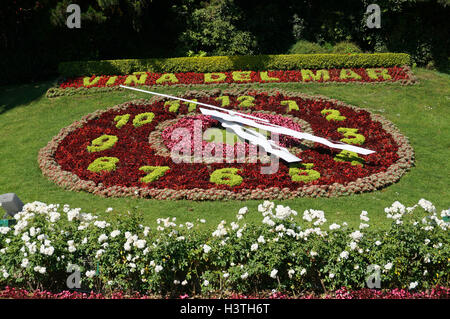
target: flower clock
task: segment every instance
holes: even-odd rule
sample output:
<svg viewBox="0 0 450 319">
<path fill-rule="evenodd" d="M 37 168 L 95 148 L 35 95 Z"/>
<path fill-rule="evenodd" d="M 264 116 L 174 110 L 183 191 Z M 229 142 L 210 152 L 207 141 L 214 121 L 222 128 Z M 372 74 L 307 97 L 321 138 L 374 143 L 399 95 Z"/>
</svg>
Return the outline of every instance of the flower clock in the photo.
<svg viewBox="0 0 450 319">
<path fill-rule="evenodd" d="M 213 117 L 202 114 L 197 104 L 155 96 L 149 100 L 136 100 L 92 113 L 62 130 L 39 153 L 39 165 L 45 175 L 59 185 L 69 190 L 86 191 L 102 196 L 126 196 L 163 199 L 215 200 L 234 199 L 282 199 L 300 197 L 338 196 L 377 190 L 395 182 L 413 165 L 414 153 L 408 141 L 391 122 L 371 112 L 329 98 L 281 91 L 235 90 L 221 91 L 216 89 L 208 91 L 187 91 L 181 97 L 187 100 L 213 105 L 232 110 L 293 130 L 375 151 L 367 156 L 348 151 L 333 148 L 314 142 L 262 131 L 257 133 L 270 138 L 276 145 L 287 150 L 302 161 L 292 163 L 282 160 L 226 129 Z"/>
</svg>

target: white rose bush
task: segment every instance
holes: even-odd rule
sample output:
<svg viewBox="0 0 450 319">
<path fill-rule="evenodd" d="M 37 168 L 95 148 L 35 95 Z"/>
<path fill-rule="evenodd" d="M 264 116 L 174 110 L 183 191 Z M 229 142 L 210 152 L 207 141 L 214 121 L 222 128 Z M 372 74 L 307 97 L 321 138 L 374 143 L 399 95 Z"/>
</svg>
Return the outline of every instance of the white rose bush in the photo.
<svg viewBox="0 0 450 319">
<path fill-rule="evenodd" d="M 354 290 L 367 288 L 368 266 L 379 270 L 381 289 L 403 289 L 416 292 L 428 290 L 438 286 L 449 287 L 450 269 L 449 223 L 442 220 L 449 215 L 449 210 L 438 213 L 432 203 L 422 199 L 415 206 L 406 207 L 397 201 L 383 212 L 361 212 L 361 226 L 357 229 L 350 228 L 345 222 L 328 224 L 324 211 L 309 209 L 301 213 L 288 207 L 265 201 L 258 206 L 258 212 L 251 212 L 245 207 L 239 210 L 234 221 L 222 221 L 215 229 L 208 231 L 198 229 L 200 222 L 177 224 L 175 218 L 159 218 L 155 229 L 142 225 L 142 214 L 135 211 L 117 214 L 107 222 L 77 208 L 37 202 L 29 203 L 15 216 L 16 224 L 9 227 L 0 227 L 0 288 L 9 287 L 46 290 L 57 292 L 67 290 L 66 280 L 71 273 L 66 270 L 73 264 L 80 268 L 81 286 L 86 289 L 105 294 L 118 292 L 178 296 L 182 294 L 202 295 L 230 293 L 249 294 L 273 290 L 295 296 L 304 293 L 331 293 L 343 289 Z M 388 229 L 371 229 L 370 214 L 383 214 L 393 222 Z M 246 223 L 246 214 L 261 214 L 261 224 Z"/>
</svg>

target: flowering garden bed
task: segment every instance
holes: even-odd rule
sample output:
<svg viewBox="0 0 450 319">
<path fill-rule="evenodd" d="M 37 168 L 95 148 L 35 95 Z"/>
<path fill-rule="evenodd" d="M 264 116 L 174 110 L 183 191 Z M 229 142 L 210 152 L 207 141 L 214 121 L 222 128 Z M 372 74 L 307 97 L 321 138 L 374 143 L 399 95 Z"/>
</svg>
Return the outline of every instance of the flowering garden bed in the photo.
<svg viewBox="0 0 450 319">
<path fill-rule="evenodd" d="M 351 291 L 345 288 L 340 289 L 333 293 L 320 295 L 308 294 L 298 296 L 294 296 L 283 293 L 276 292 L 272 292 L 265 294 L 252 295 L 234 294 L 216 294 L 218 295 L 210 294 L 206 297 L 213 299 L 217 298 L 224 299 L 353 299 L 351 300 L 360 299 L 450 299 L 450 288 L 440 287 L 439 286 L 428 291 L 417 292 L 404 289 L 381 290 L 371 289 L 364 289 Z M 37 290 L 33 291 L 29 291 L 25 289 L 18 289 L 10 287 L 6 287 L 0 293 L 0 299 L 96 299 L 160 299 L 164 297 L 160 295 L 143 295 L 136 293 L 131 295 L 123 292 L 115 292 L 104 295 L 100 293 L 90 292 L 64 291 L 57 293 Z M 197 298 L 205 297 L 201 295 L 191 296 L 187 294 L 178 295 L 179 299 Z"/>
<path fill-rule="evenodd" d="M 372 83 L 398 82 L 402 84 L 409 84 L 413 83 L 417 80 L 408 66 L 394 66 L 392 67 L 366 68 L 351 68 L 317 69 L 285 70 L 263 71 L 235 71 L 206 73 L 192 72 L 168 73 L 137 72 L 127 75 L 96 75 L 81 77 L 66 78 L 60 82 L 56 88 L 52 88 L 48 91 L 47 96 L 52 97 L 68 94 L 73 94 L 88 89 L 96 90 L 101 89 L 116 89 L 119 85 L 142 86 L 150 87 L 154 86 L 175 85 L 182 85 L 186 86 L 195 85 L 237 84 L 256 83 Z"/>
<path fill-rule="evenodd" d="M 39 153 L 39 165 L 45 175 L 59 185 L 70 190 L 82 190 L 103 196 L 129 196 L 162 199 L 190 199 L 195 200 L 216 199 L 257 199 L 334 196 L 373 191 L 395 182 L 413 165 L 414 153 L 406 138 L 397 130 L 393 124 L 382 117 L 365 110 L 331 99 L 279 91 L 232 90 L 228 91 L 187 91 L 183 97 L 248 113 L 296 130 L 374 150 L 375 153 L 365 156 L 350 152 L 331 149 L 325 146 L 282 136 L 278 142 L 302 159 L 301 165 L 293 165 L 280 161 L 277 173 L 263 174 L 260 168 L 265 165 L 263 156 L 255 160 L 248 156 L 255 148 L 244 141 L 237 141 L 231 144 L 214 141 L 204 141 L 204 131 L 218 126 L 218 122 L 201 116 L 195 104 L 157 98 L 129 102 L 104 110 L 97 111 L 61 130 Z M 177 160 L 172 156 L 174 147 L 193 151 L 194 157 L 181 157 Z M 185 128 L 185 136 L 174 136 L 175 128 Z M 200 122 L 200 134 L 195 133 L 195 122 Z M 195 155 L 200 155 L 200 162 L 196 161 Z M 239 159 L 238 154 L 243 154 L 244 160 Z"/>
<path fill-rule="evenodd" d="M 371 213 L 361 211 L 359 230 L 351 229 L 345 222 L 329 224 L 323 211 L 308 208 L 301 214 L 302 220 L 298 222 L 299 213 L 291 208 L 266 201 L 258 206 L 262 223 L 246 224 L 246 215 L 256 213 L 243 206 L 232 222 L 222 221 L 213 232 L 200 231 L 199 226 L 204 220 L 178 224 L 175 218 L 159 218 L 156 229 L 144 226 L 138 213 L 116 213 L 114 218 L 107 221 L 67 205 L 49 205 L 39 202 L 28 203 L 15 217 L 17 223 L 10 227 L 0 227 L 0 287 L 14 287 L 20 290 L 8 289 L 0 292 L 0 298 L 28 297 L 30 293 L 19 289 L 28 288 L 36 298 L 86 298 L 90 295 L 68 293 L 52 294 L 43 291 L 67 291 L 67 283 L 76 283 L 75 270 L 79 273 L 80 289 L 94 292 L 90 298 L 136 296 L 165 296 L 177 298 L 193 296 L 242 298 L 246 296 L 261 296 L 264 291 L 277 291 L 264 295 L 271 298 L 328 296 L 334 298 L 448 298 L 449 288 L 450 275 L 448 265 L 450 254 L 449 223 L 442 218 L 450 216 L 449 210 L 438 213 L 431 202 L 421 198 L 417 204 L 407 207 L 397 201 L 383 211 L 392 222 L 388 230 L 369 227 Z M 365 289 L 369 284 L 376 285 L 384 291 Z"/>
</svg>

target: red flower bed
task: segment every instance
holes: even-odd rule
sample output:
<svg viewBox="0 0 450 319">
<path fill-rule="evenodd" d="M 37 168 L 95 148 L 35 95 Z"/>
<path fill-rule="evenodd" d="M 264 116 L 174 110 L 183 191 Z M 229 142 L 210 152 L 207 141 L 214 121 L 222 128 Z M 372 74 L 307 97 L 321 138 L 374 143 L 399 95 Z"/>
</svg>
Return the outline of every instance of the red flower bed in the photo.
<svg viewBox="0 0 450 319">
<path fill-rule="evenodd" d="M 96 88 L 113 87 L 121 85 L 144 85 L 148 86 L 161 85 L 221 84 L 222 83 L 266 83 L 307 82 L 317 82 L 321 83 L 332 82 L 357 82 L 362 83 L 393 82 L 412 83 L 415 79 L 409 67 L 407 66 L 396 66 L 385 68 L 363 68 L 341 69 L 317 70 L 284 70 L 266 71 L 262 72 L 258 71 L 235 71 L 208 73 L 198 73 L 194 72 L 178 73 L 157 73 L 143 72 L 133 75 L 93 75 L 90 77 L 79 77 L 66 79 L 60 82 L 58 87 L 62 89 L 71 88 Z"/>
<path fill-rule="evenodd" d="M 328 299 L 450 299 L 450 289 L 438 286 L 430 291 L 416 292 L 403 289 L 383 290 L 368 289 L 354 290 L 350 290 L 343 288 L 333 293 L 320 296 L 306 294 L 298 297 L 294 297 L 278 292 L 272 293 L 268 295 L 258 295 L 250 296 L 238 294 L 233 294 L 227 297 L 221 295 L 220 297 L 208 296 L 208 298 L 235 299 Z M 73 291 L 66 291 L 55 293 L 40 290 L 30 291 L 23 289 L 18 289 L 10 287 L 5 287 L 5 289 L 0 291 L 0 298 L 11 299 L 150 299 L 161 298 L 161 296 L 153 296 L 143 295 L 138 293 L 131 295 L 120 292 L 114 292 L 109 295 L 105 295 L 93 292 L 88 293 L 84 293 Z M 188 299 L 193 297 L 186 295 L 181 295 L 176 299 Z"/>
<path fill-rule="evenodd" d="M 127 103 L 102 111 L 98 111 L 64 129 L 40 152 L 39 161 L 44 174 L 60 185 L 73 190 L 85 190 L 104 196 L 137 196 L 164 199 L 249 199 L 288 198 L 306 196 L 335 196 L 375 190 L 398 180 L 413 163 L 413 152 L 406 138 L 401 135 L 390 122 L 379 116 L 334 100 L 278 92 L 271 94 L 264 92 L 249 91 L 238 94 L 234 92 L 211 93 L 193 92 L 184 97 L 190 99 L 196 98 L 200 102 L 221 106 L 216 99 L 220 96 L 229 96 L 230 104 L 226 107 L 241 110 L 242 99 L 238 100 L 239 96 L 250 96 L 255 99 L 246 109 L 254 113 L 269 112 L 276 116 L 296 119 L 306 123 L 312 134 L 335 141 L 358 143 L 357 138 L 363 138 L 363 147 L 377 152 L 367 156 L 344 156 L 340 151 L 318 144 L 305 145 L 300 141 L 291 141 L 290 149 L 310 167 L 294 165 L 281 161 L 275 174 L 261 174 L 261 167 L 270 165 L 259 162 L 208 163 L 202 162 L 175 163 L 163 144 L 149 143 L 149 136 L 158 135 L 158 125 L 187 115 L 190 107 L 182 102 L 177 109 L 171 109 L 164 99 L 153 99 L 153 102 L 137 101 Z M 238 184 L 217 183 L 212 180 L 213 173 L 225 168 L 237 169 L 233 174 L 238 180 Z M 113 170 L 94 171 L 87 168 L 100 157 L 117 158 Z M 118 140 L 112 146 L 100 151 L 89 151 L 95 140 L 104 135 L 113 136 Z M 154 113 L 152 121 L 139 126 L 132 120 L 144 113 Z M 323 110 L 333 110 L 339 112 L 341 120 L 330 119 Z M 295 180 L 292 172 L 313 176 L 312 180 Z M 125 125 L 118 127 L 118 115 L 129 117 Z M 159 176 L 151 175 L 155 167 L 164 168 L 164 172 L 158 171 Z M 295 101 L 296 108 L 291 108 L 284 101 Z M 141 180 L 148 175 L 152 182 Z M 356 129 L 355 133 L 346 134 L 352 129 Z M 189 115 L 199 113 L 197 109 Z M 298 130 L 306 126 L 300 124 Z"/>
</svg>

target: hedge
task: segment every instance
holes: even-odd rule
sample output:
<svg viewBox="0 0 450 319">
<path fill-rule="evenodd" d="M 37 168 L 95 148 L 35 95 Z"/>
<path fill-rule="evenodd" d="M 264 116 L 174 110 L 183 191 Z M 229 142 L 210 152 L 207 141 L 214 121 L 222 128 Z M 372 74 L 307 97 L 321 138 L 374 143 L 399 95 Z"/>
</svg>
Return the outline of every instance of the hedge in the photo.
<svg viewBox="0 0 450 319">
<path fill-rule="evenodd" d="M 83 61 L 64 62 L 59 65 L 59 71 L 62 76 L 69 77 L 95 75 L 124 75 L 139 71 L 156 72 L 219 72 L 237 70 L 252 70 L 256 71 L 267 70 L 315 69 L 378 67 L 410 65 L 410 55 L 403 53 L 377 53 L 375 54 L 309 54 L 275 55 L 237 56 L 186 57 L 176 58 L 127 59 L 117 60 Z"/>
</svg>

